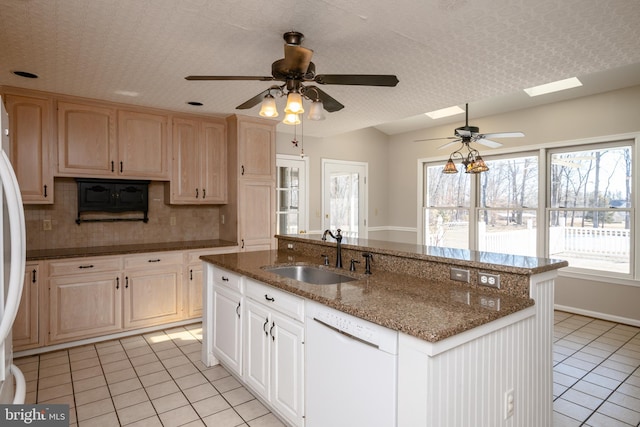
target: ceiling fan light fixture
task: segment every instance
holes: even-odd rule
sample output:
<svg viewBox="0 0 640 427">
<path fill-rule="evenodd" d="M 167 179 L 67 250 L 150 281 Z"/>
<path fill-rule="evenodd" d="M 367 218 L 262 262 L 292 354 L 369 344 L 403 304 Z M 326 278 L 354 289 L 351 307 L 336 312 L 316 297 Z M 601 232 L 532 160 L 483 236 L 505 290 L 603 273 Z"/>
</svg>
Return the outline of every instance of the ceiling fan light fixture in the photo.
<svg viewBox="0 0 640 427">
<path fill-rule="evenodd" d="M 295 91 L 290 91 L 287 96 L 287 103 L 285 109 L 285 113 L 290 113 L 297 114 L 304 113 L 304 110 L 302 102 L 302 97 L 300 93 Z"/>
<path fill-rule="evenodd" d="M 298 114 L 292 113 L 286 113 L 284 118 L 283 123 L 289 125 L 296 125 L 301 123 L 301 121 Z"/>
<path fill-rule="evenodd" d="M 467 173 L 479 173 L 488 171 L 489 169 L 480 155 L 477 155 L 473 161 L 467 165 Z"/>
<path fill-rule="evenodd" d="M 326 118 L 324 112 L 323 102 L 319 99 L 315 99 L 312 103 L 309 109 L 309 113 L 307 117 L 309 120 L 318 121 L 324 120 Z"/>
<path fill-rule="evenodd" d="M 443 174 L 456 174 L 459 172 L 458 171 L 451 157 L 450 157 L 444 167 L 442 171 Z"/>
<path fill-rule="evenodd" d="M 258 114 L 263 117 L 270 117 L 268 118 L 278 117 L 279 114 L 277 110 L 275 98 L 269 92 L 264 98 L 261 104 L 261 108 Z"/>
</svg>

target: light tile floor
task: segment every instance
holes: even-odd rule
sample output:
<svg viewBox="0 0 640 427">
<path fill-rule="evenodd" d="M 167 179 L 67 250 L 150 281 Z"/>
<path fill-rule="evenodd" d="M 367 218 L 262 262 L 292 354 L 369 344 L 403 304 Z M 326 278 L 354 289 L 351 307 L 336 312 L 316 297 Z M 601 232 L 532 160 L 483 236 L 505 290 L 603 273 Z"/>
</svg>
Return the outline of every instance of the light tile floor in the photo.
<svg viewBox="0 0 640 427">
<path fill-rule="evenodd" d="M 619 427 L 640 426 L 640 328 L 568 313 L 555 311 L 553 356 L 554 362 L 554 427 L 576 427 L 580 426 L 601 427 Z"/>
<path fill-rule="evenodd" d="M 203 426 L 249 426 L 253 427 L 284 426 L 281 422 L 220 366 L 208 368 L 200 362 L 202 328 L 200 323 L 189 326 L 17 359 L 16 363 L 23 371 L 27 380 L 27 403 L 65 403 L 70 405 L 71 426 Z M 640 426 L 640 328 L 556 311 L 554 333 L 554 427 L 595 427 Z"/>
<path fill-rule="evenodd" d="M 15 363 L 22 369 L 27 381 L 27 403 L 64 403 L 70 406 L 70 425 L 82 427 L 97 426 L 111 427 L 118 426 L 212 426 L 219 427 L 244 426 L 259 427 L 284 426 L 275 416 L 221 366 L 207 367 L 200 361 L 202 332 L 201 323 L 183 327 L 16 359 Z"/>
</svg>

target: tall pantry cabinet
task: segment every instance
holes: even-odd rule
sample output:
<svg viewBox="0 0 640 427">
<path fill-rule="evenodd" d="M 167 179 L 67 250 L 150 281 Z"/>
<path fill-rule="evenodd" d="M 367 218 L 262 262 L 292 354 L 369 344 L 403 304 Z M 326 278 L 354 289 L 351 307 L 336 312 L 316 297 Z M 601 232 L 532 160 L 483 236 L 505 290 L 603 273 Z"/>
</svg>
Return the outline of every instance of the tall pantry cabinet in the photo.
<svg viewBox="0 0 640 427">
<path fill-rule="evenodd" d="M 275 184 L 276 170 L 275 153 L 276 149 L 275 128 L 277 122 L 265 119 L 235 115 L 227 118 L 228 154 L 228 204 L 222 207 L 220 213 L 221 217 L 220 238 L 226 240 L 237 241 L 241 251 L 267 250 L 276 248 L 275 234 L 276 228 L 276 201 Z"/>
</svg>

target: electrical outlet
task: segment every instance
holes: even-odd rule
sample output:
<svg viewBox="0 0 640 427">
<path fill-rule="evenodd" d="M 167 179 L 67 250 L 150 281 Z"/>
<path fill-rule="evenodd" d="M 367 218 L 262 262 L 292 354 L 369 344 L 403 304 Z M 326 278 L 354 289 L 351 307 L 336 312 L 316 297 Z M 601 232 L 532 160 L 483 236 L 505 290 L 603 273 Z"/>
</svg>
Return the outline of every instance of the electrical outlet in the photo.
<svg viewBox="0 0 640 427">
<path fill-rule="evenodd" d="M 457 268 L 452 267 L 450 270 L 450 277 L 452 280 L 469 283 L 470 274 L 469 270 Z"/>
<path fill-rule="evenodd" d="M 287 248 L 289 249 L 293 249 L 294 247 L 295 246 L 291 243 L 287 243 Z"/>
<path fill-rule="evenodd" d="M 504 400 L 504 418 L 505 420 L 513 416 L 514 413 L 515 403 L 514 393 L 513 389 L 511 389 L 506 392 L 505 391 Z"/>
<path fill-rule="evenodd" d="M 479 272 L 478 275 L 479 275 L 478 280 L 479 284 L 485 286 L 491 287 L 499 289 L 500 287 L 500 277 L 501 276 L 492 274 Z"/>
<path fill-rule="evenodd" d="M 44 219 L 43 222 L 43 229 L 44 231 L 48 231 L 52 230 L 52 223 L 50 219 Z"/>
<path fill-rule="evenodd" d="M 221 224 L 224 225 L 225 223 L 225 216 L 223 213 L 221 216 Z"/>
<path fill-rule="evenodd" d="M 175 216 L 171 216 L 170 219 L 170 224 L 171 226 L 175 226 L 176 224 L 176 218 Z"/>
</svg>

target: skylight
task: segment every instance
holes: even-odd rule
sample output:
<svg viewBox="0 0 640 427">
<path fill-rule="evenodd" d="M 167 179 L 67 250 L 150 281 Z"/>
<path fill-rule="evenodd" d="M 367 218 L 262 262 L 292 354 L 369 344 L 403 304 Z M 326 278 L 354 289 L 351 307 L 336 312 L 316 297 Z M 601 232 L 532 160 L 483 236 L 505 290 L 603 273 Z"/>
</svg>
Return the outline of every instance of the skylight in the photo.
<svg viewBox="0 0 640 427">
<path fill-rule="evenodd" d="M 532 97 L 564 90 L 576 87 L 582 86 L 582 84 L 578 78 L 573 77 L 566 79 L 557 81 L 533 87 L 524 89 L 527 94 Z"/>
<path fill-rule="evenodd" d="M 457 114 L 464 113 L 464 110 L 457 106 L 448 107 L 430 112 L 424 113 L 432 119 L 437 119 L 452 116 Z"/>
</svg>

